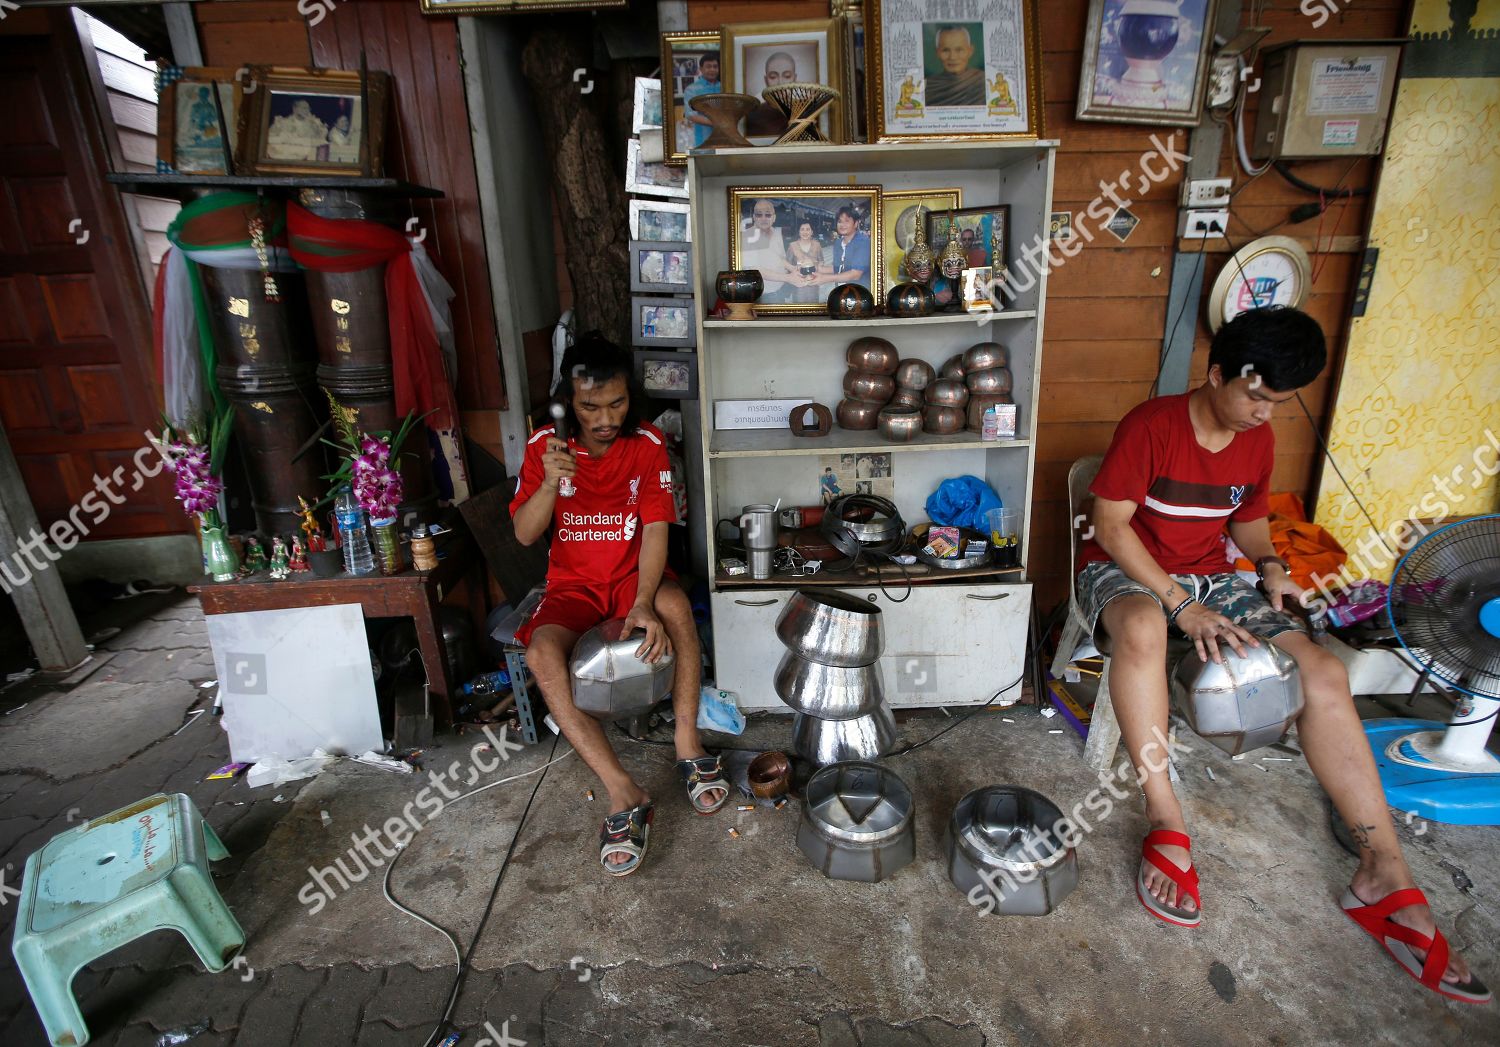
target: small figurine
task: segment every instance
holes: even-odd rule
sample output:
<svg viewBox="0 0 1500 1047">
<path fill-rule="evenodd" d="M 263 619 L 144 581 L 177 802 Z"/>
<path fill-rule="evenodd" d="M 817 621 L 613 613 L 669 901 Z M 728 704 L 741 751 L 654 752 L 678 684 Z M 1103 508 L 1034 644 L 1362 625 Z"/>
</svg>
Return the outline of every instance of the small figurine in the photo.
<svg viewBox="0 0 1500 1047">
<path fill-rule="evenodd" d="M 248 577 L 266 569 L 267 563 L 265 552 L 257 538 L 253 535 L 245 538 L 244 547 L 244 557 L 238 574 L 242 577 Z"/>
<path fill-rule="evenodd" d="M 314 552 L 326 551 L 326 544 L 312 507 L 308 505 L 303 497 L 298 495 L 299 508 L 299 514 L 304 520 L 300 527 L 307 537 L 307 550 Z"/>
<path fill-rule="evenodd" d="M 294 534 L 291 539 L 290 561 L 288 565 L 290 572 L 304 572 L 309 570 L 306 554 L 299 536 Z"/>
<path fill-rule="evenodd" d="M 279 535 L 273 538 L 272 553 L 270 563 L 270 578 L 275 581 L 287 579 L 289 571 L 288 552 L 285 543 Z"/>
</svg>

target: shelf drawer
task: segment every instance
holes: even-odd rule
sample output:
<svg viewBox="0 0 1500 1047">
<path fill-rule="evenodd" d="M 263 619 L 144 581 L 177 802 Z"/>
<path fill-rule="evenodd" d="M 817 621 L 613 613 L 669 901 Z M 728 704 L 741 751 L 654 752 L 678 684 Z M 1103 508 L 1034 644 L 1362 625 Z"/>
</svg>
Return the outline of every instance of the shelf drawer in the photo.
<svg viewBox="0 0 1500 1047">
<path fill-rule="evenodd" d="M 982 704 L 1007 683 L 1018 693 L 1024 664 L 1032 585 L 995 584 L 917 586 L 903 602 L 892 601 L 878 588 L 850 586 L 842 590 L 871 601 L 883 611 L 886 652 L 879 661 L 889 703 L 893 708 Z M 775 621 L 795 589 L 718 591 L 711 595 L 717 687 L 737 693 L 741 709 L 788 711 L 772 688 L 773 673 L 785 649 L 775 634 Z M 905 589 L 892 586 L 890 591 L 899 598 Z"/>
</svg>

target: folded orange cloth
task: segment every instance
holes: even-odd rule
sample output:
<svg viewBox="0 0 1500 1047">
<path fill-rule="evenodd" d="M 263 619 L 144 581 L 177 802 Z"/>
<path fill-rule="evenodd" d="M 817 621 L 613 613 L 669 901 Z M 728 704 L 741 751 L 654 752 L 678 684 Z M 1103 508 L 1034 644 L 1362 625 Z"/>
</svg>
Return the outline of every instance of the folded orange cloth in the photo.
<svg viewBox="0 0 1500 1047">
<path fill-rule="evenodd" d="M 1289 564 L 1289 573 L 1294 582 L 1306 588 L 1313 588 L 1313 577 L 1335 575 L 1348 559 L 1348 554 L 1332 535 L 1321 526 L 1307 520 L 1304 507 L 1299 497 L 1291 493 L 1272 493 L 1269 498 L 1269 527 L 1275 551 Z M 1237 570 L 1254 570 L 1254 564 L 1242 557 L 1234 562 Z"/>
</svg>

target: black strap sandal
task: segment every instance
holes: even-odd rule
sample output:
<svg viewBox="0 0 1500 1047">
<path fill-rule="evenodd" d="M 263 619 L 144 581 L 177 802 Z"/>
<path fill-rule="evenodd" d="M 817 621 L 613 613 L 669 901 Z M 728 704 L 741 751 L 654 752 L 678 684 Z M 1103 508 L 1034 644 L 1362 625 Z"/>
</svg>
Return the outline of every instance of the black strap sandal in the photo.
<svg viewBox="0 0 1500 1047">
<path fill-rule="evenodd" d="M 628 875 L 638 869 L 643 862 L 649 842 L 650 827 L 654 817 L 654 805 L 648 802 L 627 810 L 609 815 L 604 819 L 600 833 L 600 862 L 607 874 L 618 877 Z M 616 853 L 627 854 L 627 861 L 612 864 L 607 858 Z"/>
<path fill-rule="evenodd" d="M 690 802 L 698 815 L 710 815 L 722 808 L 729 798 L 729 786 L 723 775 L 720 758 L 717 754 L 693 759 L 680 760 L 675 764 L 686 785 Z M 704 794 L 716 790 L 722 794 L 716 802 L 699 803 Z"/>
</svg>

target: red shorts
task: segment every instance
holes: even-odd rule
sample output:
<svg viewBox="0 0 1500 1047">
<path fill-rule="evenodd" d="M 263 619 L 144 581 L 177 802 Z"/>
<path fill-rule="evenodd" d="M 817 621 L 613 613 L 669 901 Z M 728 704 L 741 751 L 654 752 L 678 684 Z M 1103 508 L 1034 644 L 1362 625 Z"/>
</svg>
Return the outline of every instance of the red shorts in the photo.
<svg viewBox="0 0 1500 1047">
<path fill-rule="evenodd" d="M 585 585 L 576 583 L 559 586 L 549 583 L 533 613 L 516 633 L 516 642 L 523 646 L 529 646 L 534 630 L 543 625 L 557 625 L 579 635 L 606 621 L 625 617 L 635 604 L 639 583 L 639 574 L 633 573 L 608 585 Z M 670 570 L 664 570 L 663 583 L 674 578 Z"/>
</svg>

